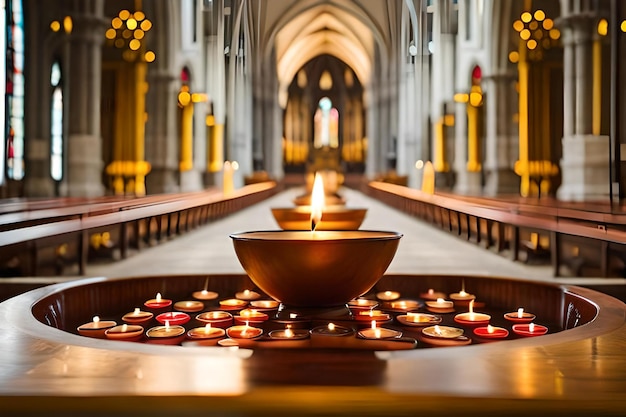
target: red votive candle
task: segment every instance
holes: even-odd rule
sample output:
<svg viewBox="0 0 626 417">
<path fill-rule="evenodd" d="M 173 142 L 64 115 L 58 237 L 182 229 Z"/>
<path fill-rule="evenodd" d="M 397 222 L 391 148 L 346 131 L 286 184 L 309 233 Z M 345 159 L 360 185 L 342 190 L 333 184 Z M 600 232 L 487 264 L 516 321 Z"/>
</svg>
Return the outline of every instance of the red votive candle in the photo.
<svg viewBox="0 0 626 417">
<path fill-rule="evenodd" d="M 164 324 L 168 321 L 170 325 L 182 325 L 186 323 L 190 320 L 190 316 L 186 313 L 182 312 L 167 312 L 157 315 L 156 319 L 159 323 Z"/>
<path fill-rule="evenodd" d="M 144 304 L 145 307 L 153 310 L 157 310 L 165 308 L 171 306 L 172 302 L 172 300 L 162 298 L 161 294 L 157 293 L 155 298 L 153 299 L 147 300 Z"/>
<path fill-rule="evenodd" d="M 522 336 L 529 337 L 544 335 L 548 332 L 548 328 L 544 326 L 532 323 L 519 323 L 521 324 L 516 324 L 512 326 L 513 332 L 517 334 Z"/>
</svg>

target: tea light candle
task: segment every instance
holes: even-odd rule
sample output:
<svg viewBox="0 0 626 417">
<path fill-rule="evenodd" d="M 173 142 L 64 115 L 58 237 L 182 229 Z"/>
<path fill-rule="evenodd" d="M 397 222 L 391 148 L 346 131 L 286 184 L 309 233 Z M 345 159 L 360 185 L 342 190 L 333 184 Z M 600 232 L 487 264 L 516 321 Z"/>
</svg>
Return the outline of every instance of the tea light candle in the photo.
<svg viewBox="0 0 626 417">
<path fill-rule="evenodd" d="M 337 325 L 331 322 L 326 326 L 320 326 L 313 328 L 310 332 L 311 336 L 322 336 L 339 337 L 343 337 L 353 335 L 354 331 L 350 328 L 345 327 Z"/>
<path fill-rule="evenodd" d="M 156 319 L 159 323 L 164 324 L 168 321 L 170 325 L 182 325 L 186 323 L 190 320 L 190 316 L 186 313 L 182 312 L 166 312 L 160 314 L 156 316 Z"/>
<path fill-rule="evenodd" d="M 260 311 L 265 311 L 274 310 L 278 308 L 279 306 L 279 302 L 275 300 L 254 300 L 250 302 L 250 306 Z"/>
<path fill-rule="evenodd" d="M 548 332 L 548 328 L 544 326 L 538 324 L 532 323 L 522 323 L 518 324 L 514 324 L 512 327 L 513 332 L 519 335 L 528 337 L 544 335 Z"/>
<path fill-rule="evenodd" d="M 123 321 L 130 324 L 140 324 L 145 323 L 152 319 L 154 315 L 152 312 L 142 311 L 138 308 L 135 308 L 133 312 L 126 313 L 122 318 Z"/>
<path fill-rule="evenodd" d="M 185 336 L 185 327 L 178 325 L 171 325 L 167 320 L 163 326 L 158 326 L 151 328 L 146 332 L 146 336 L 148 339 L 148 343 L 165 344 L 173 345 L 178 344 L 184 340 Z"/>
<path fill-rule="evenodd" d="M 436 315 L 424 313 L 417 313 L 409 312 L 405 315 L 398 315 L 396 318 L 401 324 L 411 326 L 423 326 L 437 324 L 442 321 L 442 317 Z"/>
<path fill-rule="evenodd" d="M 536 316 L 533 314 L 525 312 L 523 308 L 519 308 L 517 312 L 512 312 L 504 314 L 504 318 L 510 321 L 520 323 L 528 323 L 534 320 Z"/>
<path fill-rule="evenodd" d="M 191 301 L 179 301 L 174 304 L 174 309 L 183 312 L 187 312 L 187 313 L 200 311 L 204 309 L 204 303 L 200 301 L 193 300 Z"/>
<path fill-rule="evenodd" d="M 192 297 L 198 300 L 204 301 L 208 301 L 216 299 L 219 295 L 217 292 L 209 291 L 205 289 L 204 290 L 198 291 L 192 293 Z"/>
<path fill-rule="evenodd" d="M 360 330 L 357 335 L 362 338 L 367 339 L 386 339 L 397 338 L 402 336 L 402 332 L 396 330 L 378 327 L 375 320 L 372 320 L 371 324 L 371 328 L 368 328 Z"/>
<path fill-rule="evenodd" d="M 161 293 L 157 293 L 155 298 L 153 299 L 147 300 L 144 304 L 147 308 L 155 310 L 164 308 L 168 307 L 172 304 L 172 300 L 162 298 Z"/>
<path fill-rule="evenodd" d="M 478 327 L 474 329 L 474 334 L 480 337 L 492 339 L 501 339 L 505 338 L 509 335 L 509 331 L 504 328 L 489 325 L 485 327 Z"/>
<path fill-rule="evenodd" d="M 106 330 L 105 335 L 107 339 L 127 341 L 138 341 L 143 337 L 144 329 L 141 325 L 130 325 L 125 323 L 125 324 L 116 326 Z"/>
<path fill-rule="evenodd" d="M 393 301 L 385 304 L 385 306 L 392 310 L 401 311 L 408 311 L 417 310 L 420 306 L 419 302 L 415 300 L 396 300 L 398 301 Z"/>
<path fill-rule="evenodd" d="M 289 325 L 284 329 L 280 329 L 274 330 L 269 333 L 269 338 L 277 340 L 301 340 L 309 338 L 310 335 L 308 330 L 304 329 L 292 329 Z"/>
<path fill-rule="evenodd" d="M 258 300 L 261 296 L 258 292 L 252 291 L 247 289 L 241 292 L 237 292 L 235 295 L 235 298 L 241 300 L 247 301 Z"/>
<path fill-rule="evenodd" d="M 244 325 L 237 325 L 230 327 L 226 331 L 226 333 L 229 338 L 238 339 L 251 339 L 256 338 L 262 335 L 263 331 L 261 328 L 253 327 L 246 324 Z"/>
<path fill-rule="evenodd" d="M 196 320 L 204 323 L 211 324 L 212 327 L 226 328 L 231 326 L 233 323 L 233 317 L 231 313 L 224 311 L 218 311 L 211 311 L 202 313 L 196 316 Z"/>
<path fill-rule="evenodd" d="M 487 314 L 481 313 L 475 313 L 473 310 L 474 300 L 471 300 L 469 304 L 469 312 L 457 314 L 454 318 L 455 322 L 462 324 L 468 324 L 472 325 L 477 324 L 487 324 L 491 318 L 491 316 Z"/>
<path fill-rule="evenodd" d="M 476 297 L 475 295 L 468 293 L 464 290 L 462 290 L 457 293 L 450 293 L 449 298 L 455 301 L 468 301 L 468 302 L 475 299 Z"/>
<path fill-rule="evenodd" d="M 373 300 L 362 298 L 358 298 L 348 302 L 348 305 L 350 309 L 357 310 L 369 310 L 375 308 L 378 304 L 377 300 Z"/>
<path fill-rule="evenodd" d="M 208 323 L 203 327 L 199 327 L 191 329 L 187 332 L 187 336 L 189 339 L 198 340 L 214 339 L 226 336 L 225 335 L 225 330 L 222 328 L 212 327 L 210 323 Z"/>
<path fill-rule="evenodd" d="M 259 324 L 264 322 L 268 320 L 269 316 L 265 313 L 258 311 L 254 309 L 243 309 L 238 316 L 234 316 L 234 320 L 236 324 L 244 324 L 245 322 L 249 322 L 255 324 Z"/>
<path fill-rule="evenodd" d="M 400 293 L 396 291 L 386 291 L 382 292 L 379 292 L 376 294 L 376 298 L 382 301 L 391 301 L 396 300 L 400 297 Z"/>
<path fill-rule="evenodd" d="M 78 333 L 83 336 L 91 337 L 96 338 L 105 338 L 105 331 L 117 325 L 116 321 L 108 321 L 110 320 L 102 321 L 100 320 L 99 316 L 94 316 L 91 322 L 82 325 L 77 328 Z"/>
<path fill-rule="evenodd" d="M 391 320 L 391 316 L 389 314 L 379 310 L 364 310 L 359 312 L 355 315 L 355 319 L 361 321 L 387 321 Z"/>
<path fill-rule="evenodd" d="M 451 339 L 459 337 L 463 335 L 464 330 L 456 327 L 444 326 L 435 325 L 422 329 L 422 334 L 434 338 Z"/>
<path fill-rule="evenodd" d="M 442 298 L 437 298 L 436 302 L 431 300 L 425 302 L 428 310 L 432 312 L 445 313 L 454 311 L 454 305 L 453 301 L 449 301 Z"/>
<path fill-rule="evenodd" d="M 227 299 L 219 301 L 221 309 L 230 310 L 240 310 L 244 308 L 248 305 L 248 301 L 235 298 L 230 298 L 232 299 Z"/>
<path fill-rule="evenodd" d="M 427 292 L 423 293 L 420 294 L 420 298 L 424 299 L 425 300 L 432 300 L 430 301 L 436 300 L 439 298 L 445 299 L 447 295 L 442 292 L 436 291 L 431 288 L 427 290 Z"/>
</svg>

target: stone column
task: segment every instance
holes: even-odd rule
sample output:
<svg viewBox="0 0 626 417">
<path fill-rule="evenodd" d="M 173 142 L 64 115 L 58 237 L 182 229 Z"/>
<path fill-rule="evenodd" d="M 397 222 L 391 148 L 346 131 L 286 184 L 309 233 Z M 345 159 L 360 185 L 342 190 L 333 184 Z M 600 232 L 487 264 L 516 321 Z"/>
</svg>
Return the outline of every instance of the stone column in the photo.
<svg viewBox="0 0 626 417">
<path fill-rule="evenodd" d="M 102 46 L 104 39 L 103 34 L 107 23 L 103 16 L 103 0 L 87 0 L 75 4 L 78 9 L 72 17 L 74 24 L 70 40 L 70 66 L 68 75 L 72 80 L 72 87 L 69 91 L 69 130 L 67 152 L 67 180 L 65 193 L 69 196 L 91 197 L 104 195 L 105 188 L 101 181 L 103 171 L 101 125 L 100 113 Z"/>
<path fill-rule="evenodd" d="M 513 104 L 512 100 L 515 96 L 515 74 L 495 74 L 484 78 L 486 85 L 485 89 L 489 97 L 485 104 L 487 113 L 486 122 L 486 152 L 484 166 L 486 177 L 486 183 L 484 189 L 484 194 L 492 196 L 505 193 L 519 194 L 519 184 L 520 180 L 513 170 L 517 154 L 518 142 L 518 136 L 513 123 Z"/>
<path fill-rule="evenodd" d="M 562 183 L 557 192 L 557 197 L 562 200 L 578 201 L 608 199 L 610 186 L 608 157 L 610 144 L 609 137 L 592 133 L 592 87 L 593 83 L 592 62 L 592 40 L 596 17 L 588 13 L 567 14 L 559 21 L 562 31 L 565 48 L 564 63 L 564 97 L 565 101 L 564 136 L 562 140 L 563 152 L 561 163 Z"/>
<path fill-rule="evenodd" d="M 146 190 L 148 194 L 178 192 L 179 188 L 178 172 L 179 134 L 177 127 L 177 102 L 178 80 L 175 75 L 167 72 L 155 70 L 149 71 L 147 77 L 150 88 L 147 94 L 146 107 L 149 116 L 146 125 L 146 160 L 150 163 L 152 168 L 146 179 Z"/>
</svg>

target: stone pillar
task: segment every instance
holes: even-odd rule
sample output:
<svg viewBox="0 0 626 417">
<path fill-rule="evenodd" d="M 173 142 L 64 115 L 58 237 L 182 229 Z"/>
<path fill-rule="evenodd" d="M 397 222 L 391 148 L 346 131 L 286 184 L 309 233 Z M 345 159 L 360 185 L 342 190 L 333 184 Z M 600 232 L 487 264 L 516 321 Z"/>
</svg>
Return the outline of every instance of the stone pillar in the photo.
<svg viewBox="0 0 626 417">
<path fill-rule="evenodd" d="M 102 182 L 103 166 L 100 110 L 101 94 L 101 73 L 103 34 L 107 23 L 103 16 L 103 0 L 86 0 L 76 4 L 79 9 L 73 19 L 74 24 L 70 39 L 70 61 L 69 76 L 72 80 L 72 87 L 69 91 L 69 130 L 67 152 L 67 173 L 66 194 L 70 196 L 89 197 L 105 195 L 105 188 Z"/>
<path fill-rule="evenodd" d="M 564 84 L 565 98 L 564 136 L 562 140 L 563 154 L 561 162 L 562 183 L 557 192 L 557 197 L 562 200 L 577 201 L 608 199 L 610 187 L 609 168 L 609 136 L 592 135 L 592 87 L 593 83 L 592 64 L 592 38 L 595 27 L 595 17 L 587 13 L 564 15 L 560 22 L 565 47 L 564 64 Z M 568 97 L 575 105 L 568 104 Z"/>
<path fill-rule="evenodd" d="M 513 104 L 512 100 L 515 96 L 515 74 L 495 74 L 484 78 L 486 85 L 486 93 L 489 97 L 485 104 L 486 108 L 486 152 L 484 166 L 486 182 L 483 192 L 487 195 L 493 196 L 506 193 L 519 193 L 519 178 L 514 171 L 514 165 L 517 158 L 518 136 L 513 123 Z"/>
<path fill-rule="evenodd" d="M 178 172 L 179 134 L 177 127 L 177 104 L 178 78 L 173 74 L 157 70 L 151 71 L 149 69 L 147 77 L 150 88 L 147 94 L 146 109 L 149 116 L 146 125 L 146 160 L 150 163 L 152 168 L 146 179 L 146 190 L 148 194 L 178 192 L 179 188 Z"/>
</svg>

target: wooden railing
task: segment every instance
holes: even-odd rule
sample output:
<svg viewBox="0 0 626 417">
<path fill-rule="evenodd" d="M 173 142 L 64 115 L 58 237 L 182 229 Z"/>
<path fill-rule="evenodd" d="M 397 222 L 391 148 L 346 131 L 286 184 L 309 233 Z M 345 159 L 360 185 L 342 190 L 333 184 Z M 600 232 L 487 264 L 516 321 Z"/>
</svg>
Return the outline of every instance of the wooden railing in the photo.
<svg viewBox="0 0 626 417">
<path fill-rule="evenodd" d="M 276 193 L 279 187 L 277 183 L 269 181 L 243 187 L 227 195 L 218 190 L 158 195 L 127 199 L 111 198 L 94 201 L 75 199 L 65 201 L 58 199 L 56 207 L 53 201 L 47 203 L 37 202 L 42 208 L 29 210 L 23 202 L 18 210 L 5 210 L 0 216 L 0 262 L 5 265 L 15 263 L 15 275 L 38 276 L 43 265 L 54 263 L 53 274 L 62 274 L 69 264 L 78 265 L 78 275 L 84 275 L 90 252 L 90 239 L 96 234 L 106 233 L 108 248 L 118 248 L 121 258 L 127 257 L 130 247 L 140 250 L 142 246 L 156 243 L 254 204 Z"/>
<path fill-rule="evenodd" d="M 623 263 L 626 251 L 626 212 L 619 210 L 610 210 L 606 204 L 551 203 L 526 202 L 520 199 L 498 199 L 462 196 L 443 193 L 428 194 L 415 189 L 381 182 L 370 182 L 366 188 L 368 194 L 390 205 L 467 239 L 483 245 L 487 248 L 495 246 L 498 253 L 509 248 L 513 260 L 518 260 L 521 251 L 526 252 L 527 257 L 533 256 L 533 251 L 541 250 L 549 257 L 555 277 L 561 275 L 561 266 L 565 264 L 578 276 L 583 266 L 598 266 L 601 276 L 610 276 L 610 263 Z M 534 233 L 546 237 L 550 243 L 544 247 L 529 244 L 528 236 Z M 590 255 L 580 254 L 580 247 L 596 252 Z"/>
</svg>

